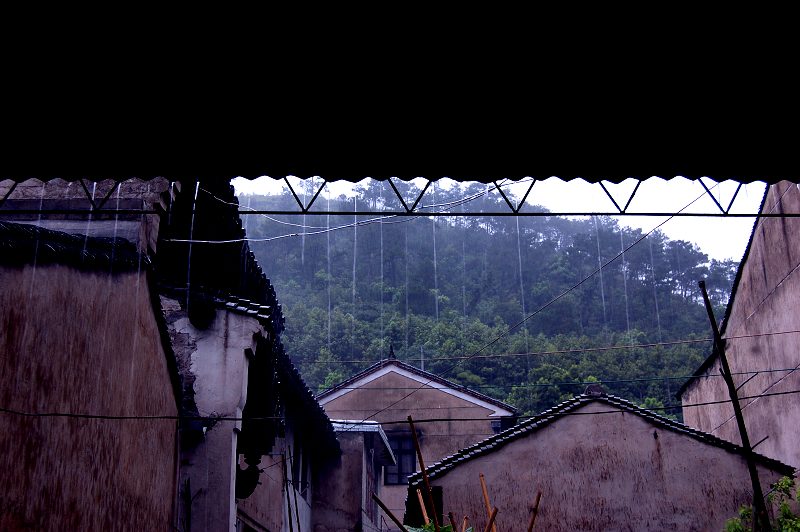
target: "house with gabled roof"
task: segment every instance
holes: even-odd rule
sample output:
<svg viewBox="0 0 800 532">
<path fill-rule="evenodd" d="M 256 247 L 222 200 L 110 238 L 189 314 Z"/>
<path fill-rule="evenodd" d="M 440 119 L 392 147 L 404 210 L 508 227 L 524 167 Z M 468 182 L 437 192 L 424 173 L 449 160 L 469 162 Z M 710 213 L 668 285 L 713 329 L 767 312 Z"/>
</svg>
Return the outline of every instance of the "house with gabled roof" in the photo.
<svg viewBox="0 0 800 532">
<path fill-rule="evenodd" d="M 513 425 L 516 421 L 517 411 L 515 407 L 396 359 L 392 348 L 388 358 L 380 361 L 316 396 L 330 418 L 338 419 L 378 421 L 384 429 L 397 462 L 384 468 L 382 500 L 395 515 L 403 515 L 408 476 L 417 470 L 418 465 L 407 417 L 412 416 L 423 456 L 425 462 L 434 462 L 462 448 Z"/>
<path fill-rule="evenodd" d="M 427 472 L 438 506 L 439 520 L 451 511 L 459 524 L 465 515 L 477 531 L 485 529 L 488 518 L 480 477 L 484 476 L 491 506 L 498 508 L 495 522 L 498 530 L 526 529 L 536 500 L 541 493 L 535 525 L 537 530 L 721 530 L 727 519 L 736 515 L 739 506 L 752 503 L 749 475 L 742 448 L 734 444 L 639 407 L 628 401 L 605 393 L 595 384 L 583 394 L 560 404 L 507 430 L 465 448 L 429 466 Z M 757 453 L 755 460 L 763 484 L 767 485 L 793 472 L 793 467 Z M 421 514 L 416 489 L 424 489 L 421 472 L 409 477 L 405 522 L 410 525 L 421 523 Z"/>
<path fill-rule="evenodd" d="M 0 181 L 0 476 L 0 530 L 237 530 L 310 530 L 314 504 L 325 504 L 327 493 L 316 488 L 325 480 L 318 473 L 335 465 L 341 451 L 332 425 L 279 342 L 284 320 L 274 290 L 247 247 L 230 187 L 186 190 L 163 179 L 91 182 L 55 180 Z M 192 247 L 190 240 L 233 240 L 222 244 Z"/>
<path fill-rule="evenodd" d="M 720 330 L 751 444 L 760 452 L 800 468 L 800 312 L 800 185 L 787 181 L 774 183 L 766 192 L 746 250 L 738 270 Z M 683 415 L 687 424 L 733 442 L 741 442 L 726 386 L 719 372 L 720 360 L 713 350 L 677 394 L 684 406 Z"/>
</svg>

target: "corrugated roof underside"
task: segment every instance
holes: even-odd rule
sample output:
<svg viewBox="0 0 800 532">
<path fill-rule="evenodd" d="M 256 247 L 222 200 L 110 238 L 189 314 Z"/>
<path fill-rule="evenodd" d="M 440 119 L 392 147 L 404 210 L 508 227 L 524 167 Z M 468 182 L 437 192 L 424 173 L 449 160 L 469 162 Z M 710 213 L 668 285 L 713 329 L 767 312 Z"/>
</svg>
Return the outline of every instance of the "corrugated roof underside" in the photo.
<svg viewBox="0 0 800 532">
<path fill-rule="evenodd" d="M 565 181 L 581 179 L 591 183 L 603 182 L 618 183 L 630 178 L 644 180 L 653 177 L 669 180 L 680 177 L 692 180 L 708 178 L 718 182 L 729 180 L 745 183 L 760 182 L 771 184 L 786 180 L 800 183 L 800 172 L 792 175 L 765 173 L 744 172 L 740 174 L 728 172 L 700 172 L 672 173 L 637 171 L 633 170 L 629 173 L 614 173 L 604 174 L 597 172 L 577 173 L 549 172 L 532 166 L 529 170 L 503 171 L 502 167 L 493 171 L 481 172 L 433 170 L 422 167 L 417 171 L 399 169 L 392 171 L 391 167 L 359 170 L 346 172 L 333 169 L 299 166 L 286 167 L 281 165 L 274 167 L 266 165 L 261 170 L 241 169 L 232 164 L 229 169 L 215 171 L 206 169 L 197 171 L 190 165 L 183 169 L 155 173 L 151 171 L 128 173 L 98 173 L 94 172 L 78 175 L 71 172 L 16 175 L 0 174 L 0 181 L 9 180 L 21 182 L 30 179 L 76 181 L 80 179 L 95 181 L 110 179 L 124 181 L 134 178 L 149 180 L 161 177 L 171 180 L 229 180 L 235 177 L 254 179 L 265 176 L 280 180 L 285 176 L 293 176 L 301 178 L 321 177 L 328 181 L 339 181 L 358 182 L 366 178 L 384 181 L 391 179 L 409 180 L 420 177 L 434 181 L 445 178 L 461 182 L 491 183 L 503 179 L 515 181 L 531 177 L 544 180 L 552 177 Z"/>
</svg>

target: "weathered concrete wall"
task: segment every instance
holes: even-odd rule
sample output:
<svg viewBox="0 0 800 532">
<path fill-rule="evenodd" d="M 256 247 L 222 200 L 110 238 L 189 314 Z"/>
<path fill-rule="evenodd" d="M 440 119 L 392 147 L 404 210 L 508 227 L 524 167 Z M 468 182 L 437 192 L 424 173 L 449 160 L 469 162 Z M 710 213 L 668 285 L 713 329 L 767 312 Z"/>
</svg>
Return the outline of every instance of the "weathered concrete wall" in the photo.
<svg viewBox="0 0 800 532">
<path fill-rule="evenodd" d="M 317 490 L 315 483 L 316 477 L 312 477 L 309 495 L 305 499 L 295 487 L 299 482 L 294 482 L 291 461 L 296 446 L 292 426 L 288 425 L 285 437 L 276 439 L 271 456 L 263 456 L 259 467 L 264 470 L 261 474 L 258 485 L 252 495 L 246 499 L 237 501 L 237 508 L 240 514 L 244 514 L 249 522 L 253 522 L 271 531 L 287 532 L 291 530 L 295 532 L 309 532 L 312 528 L 312 516 L 311 503 Z"/>
<path fill-rule="evenodd" d="M 751 444 L 768 437 L 756 451 L 800 468 L 800 394 L 790 394 L 747 399 L 765 393 L 780 393 L 800 389 L 800 334 L 757 335 L 800 330 L 800 218 L 762 218 L 755 229 L 750 251 L 743 269 L 724 334 L 728 359 L 733 373 L 770 370 L 794 369 L 794 371 L 775 371 L 760 373 L 741 387 L 739 393 Z M 737 426 L 730 405 L 723 404 L 683 408 L 684 419 L 687 424 L 740 444 Z M 684 405 L 729 399 L 723 379 L 719 377 L 719 363 L 715 362 L 705 373 L 718 376 L 696 379 L 681 396 Z M 775 213 L 800 213 L 800 191 L 794 183 L 782 182 L 770 188 L 764 207 L 765 211 Z M 733 375 L 738 387 L 753 374 Z"/>
<path fill-rule="evenodd" d="M 287 510 L 285 472 L 283 460 L 283 454 L 278 451 L 284 447 L 283 438 L 277 438 L 275 445 L 275 454 L 270 456 L 263 456 L 259 467 L 264 470 L 261 474 L 259 480 L 260 484 L 256 488 L 252 495 L 246 499 L 237 501 L 237 510 L 240 516 L 244 515 L 246 522 L 257 524 L 271 531 L 277 532 L 288 528 L 286 517 Z M 241 462 L 243 468 L 248 466 Z"/>
<path fill-rule="evenodd" d="M 726 519 L 736 516 L 739 506 L 750 501 L 750 482 L 746 464 L 740 456 L 654 425 L 637 415 L 621 413 L 592 415 L 568 415 L 491 453 L 461 464 L 430 482 L 442 487 L 444 512 L 452 511 L 459 522 L 466 515 L 476 530 L 484 530 L 487 519 L 479 478 L 480 472 L 485 475 L 491 502 L 499 510 L 496 520 L 497 530 L 521 530 L 526 527 L 537 490 L 543 493 L 536 525 L 536 530 L 681 530 L 722 530 Z M 607 404 L 591 403 L 575 411 L 585 413 L 611 410 Z M 759 472 L 765 485 L 781 476 L 760 468 Z"/>
<path fill-rule="evenodd" d="M 241 418 L 247 395 L 247 376 L 248 364 L 245 349 L 256 350 L 254 334 L 264 331 L 256 319 L 221 310 L 216 311 L 214 319 L 206 329 L 200 330 L 193 326 L 177 301 L 161 296 L 161 303 L 164 310 L 169 332 L 183 378 L 191 382 L 198 415 L 228 418 Z M 180 522 L 193 530 L 234 530 L 236 519 L 235 486 L 237 455 L 237 433 L 241 428 L 241 421 L 220 420 L 207 427 L 201 440 L 194 445 L 186 445 L 181 450 L 180 486 L 183 495 L 180 499 Z M 191 508 L 187 508 L 186 489 L 191 495 Z"/>
<path fill-rule="evenodd" d="M 416 420 L 436 418 L 449 420 L 416 424 L 415 428 L 421 432 L 420 447 L 427 466 L 467 446 L 494 434 L 489 416 L 492 411 L 428 386 L 424 387 L 407 398 L 403 399 L 413 389 L 420 388 L 420 383 L 396 373 L 387 373 L 364 386 L 323 404 L 326 412 L 332 419 L 360 420 L 379 411 L 381 412 L 369 419 L 383 423 L 390 421 L 405 421 L 409 414 Z M 403 485 L 384 485 L 382 489 L 381 499 L 394 514 L 401 517 L 404 512 L 407 487 Z M 409 431 L 407 423 L 382 425 L 388 437 L 395 431 Z M 486 420 L 460 421 L 477 418 Z"/>
<path fill-rule="evenodd" d="M 131 273 L 112 275 L 82 273 L 65 266 L 46 266 L 18 268 L 0 267 L 0 407 L 22 412 L 52 412 L 128 416 L 177 416 L 176 404 L 144 274 Z M 177 440 L 177 422 L 173 419 L 113 420 L 60 417 L 28 417 L 0 411 L 0 530 L 169 530 L 174 524 Z"/>
<path fill-rule="evenodd" d="M 312 528 L 313 532 L 344 532 L 355 530 L 362 520 L 362 508 L 364 504 L 364 492 L 365 476 L 373 472 L 366 470 L 364 432 L 340 432 L 336 434 L 341 446 L 342 454 L 339 460 L 329 463 L 319 472 L 315 491 L 316 495 L 313 505 Z"/>
</svg>

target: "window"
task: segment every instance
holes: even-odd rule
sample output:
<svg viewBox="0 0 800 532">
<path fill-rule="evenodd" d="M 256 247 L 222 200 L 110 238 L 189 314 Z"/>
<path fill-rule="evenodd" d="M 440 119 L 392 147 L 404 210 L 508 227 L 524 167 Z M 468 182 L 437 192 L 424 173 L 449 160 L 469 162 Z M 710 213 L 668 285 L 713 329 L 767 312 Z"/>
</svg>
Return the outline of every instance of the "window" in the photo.
<svg viewBox="0 0 800 532">
<path fill-rule="evenodd" d="M 309 500 L 309 466 L 308 455 L 305 448 L 301 444 L 297 444 L 291 457 L 292 469 L 292 483 L 295 489 L 308 503 Z"/>
<path fill-rule="evenodd" d="M 389 485 L 394 485 L 407 484 L 408 480 L 408 476 L 416 471 L 416 454 L 411 433 L 402 433 L 400 434 L 387 434 L 390 446 L 394 454 L 397 461 L 397 465 L 390 465 L 385 467 L 384 480 L 384 484 Z"/>
</svg>

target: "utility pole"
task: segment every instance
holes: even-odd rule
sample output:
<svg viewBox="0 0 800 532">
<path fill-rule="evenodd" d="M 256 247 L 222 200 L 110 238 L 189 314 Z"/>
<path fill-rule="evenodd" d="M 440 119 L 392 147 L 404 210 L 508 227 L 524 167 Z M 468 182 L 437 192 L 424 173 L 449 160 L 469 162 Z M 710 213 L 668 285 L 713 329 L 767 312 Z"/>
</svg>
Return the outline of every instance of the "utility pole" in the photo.
<svg viewBox="0 0 800 532">
<path fill-rule="evenodd" d="M 754 459 L 752 449 L 747 432 L 735 385 L 731 373 L 725 351 L 725 342 L 721 337 L 704 281 L 700 280 L 699 284 L 703 297 L 705 305 L 712 327 L 714 342 L 713 348 L 719 358 L 721 365 L 720 371 L 727 386 L 737 423 L 744 455 L 750 475 L 752 485 L 754 502 L 753 503 L 755 515 L 754 524 L 754 529 L 766 532 L 772 531 L 770 525 L 763 494 Z"/>
</svg>

